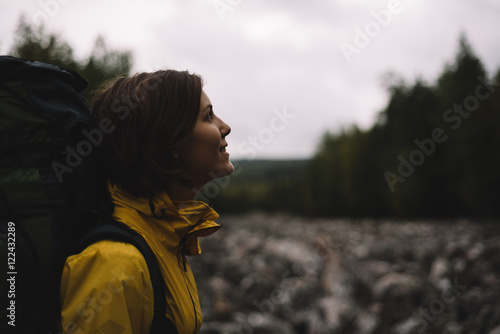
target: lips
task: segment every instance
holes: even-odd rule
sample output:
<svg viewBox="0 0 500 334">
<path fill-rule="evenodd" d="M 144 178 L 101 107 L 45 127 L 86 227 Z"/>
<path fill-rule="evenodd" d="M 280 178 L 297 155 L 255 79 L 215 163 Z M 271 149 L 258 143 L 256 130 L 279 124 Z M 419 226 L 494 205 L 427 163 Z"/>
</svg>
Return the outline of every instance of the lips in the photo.
<svg viewBox="0 0 500 334">
<path fill-rule="evenodd" d="M 227 144 L 223 146 L 219 149 L 220 153 L 226 153 L 226 150 Z"/>
</svg>

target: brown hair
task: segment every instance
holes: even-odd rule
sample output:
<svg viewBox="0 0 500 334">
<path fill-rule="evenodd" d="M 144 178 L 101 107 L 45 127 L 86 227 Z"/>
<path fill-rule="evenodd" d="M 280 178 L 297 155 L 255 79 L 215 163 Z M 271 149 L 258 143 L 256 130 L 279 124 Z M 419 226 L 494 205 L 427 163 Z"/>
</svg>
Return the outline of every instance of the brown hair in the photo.
<svg viewBox="0 0 500 334">
<path fill-rule="evenodd" d="M 184 71 L 165 70 L 152 73 L 142 73 L 126 78 L 115 79 L 95 95 L 92 111 L 93 125 L 98 126 L 104 133 L 102 142 L 97 148 L 98 157 L 111 183 L 118 185 L 133 196 L 142 197 L 149 197 L 166 188 L 166 184 L 172 175 L 180 172 L 172 155 L 175 148 L 189 137 L 198 117 L 203 82 L 200 76 Z"/>
</svg>

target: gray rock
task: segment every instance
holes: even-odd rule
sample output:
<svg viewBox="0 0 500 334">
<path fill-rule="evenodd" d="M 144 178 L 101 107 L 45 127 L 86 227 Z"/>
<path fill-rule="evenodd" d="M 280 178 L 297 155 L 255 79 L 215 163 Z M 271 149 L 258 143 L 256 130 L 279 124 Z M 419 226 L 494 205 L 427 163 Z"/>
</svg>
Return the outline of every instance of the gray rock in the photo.
<svg viewBox="0 0 500 334">
<path fill-rule="evenodd" d="M 480 224 L 467 220 L 455 221 L 387 221 L 335 219 L 307 219 L 286 215 L 272 215 L 261 213 L 235 216 L 222 215 L 221 222 L 225 227 L 208 238 L 201 238 L 203 254 L 190 260 L 197 281 L 204 318 L 201 334 L 248 333 L 342 334 L 417 333 L 425 328 L 426 334 L 479 333 L 500 334 L 500 268 L 498 223 Z M 465 290 L 452 290 L 456 284 L 467 286 Z"/>
<path fill-rule="evenodd" d="M 490 334 L 500 334 L 500 325 L 499 325 L 493 329 L 489 332 L 487 333 Z"/>
<path fill-rule="evenodd" d="M 428 279 L 438 291 L 442 291 L 450 289 L 452 285 L 449 277 L 451 274 L 451 266 L 448 260 L 441 257 L 437 257 L 432 264 Z"/>
</svg>

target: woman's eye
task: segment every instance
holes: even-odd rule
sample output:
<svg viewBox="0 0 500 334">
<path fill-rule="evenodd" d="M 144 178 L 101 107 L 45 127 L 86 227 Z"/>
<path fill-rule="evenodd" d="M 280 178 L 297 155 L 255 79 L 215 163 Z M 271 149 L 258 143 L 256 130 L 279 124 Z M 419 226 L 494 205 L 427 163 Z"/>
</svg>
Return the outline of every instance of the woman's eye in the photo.
<svg viewBox="0 0 500 334">
<path fill-rule="evenodd" d="M 213 120 L 213 118 L 214 114 L 212 110 L 208 113 L 208 120 Z"/>
</svg>

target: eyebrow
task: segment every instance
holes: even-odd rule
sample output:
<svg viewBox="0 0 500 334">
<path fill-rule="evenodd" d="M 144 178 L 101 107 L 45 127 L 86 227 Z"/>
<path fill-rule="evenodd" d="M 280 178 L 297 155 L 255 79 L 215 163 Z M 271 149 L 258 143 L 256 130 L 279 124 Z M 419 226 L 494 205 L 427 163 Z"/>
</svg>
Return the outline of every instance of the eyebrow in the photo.
<svg viewBox="0 0 500 334">
<path fill-rule="evenodd" d="M 213 105 L 212 104 L 208 104 L 208 105 L 204 107 L 202 111 L 204 111 L 208 108 L 213 109 Z"/>
</svg>

